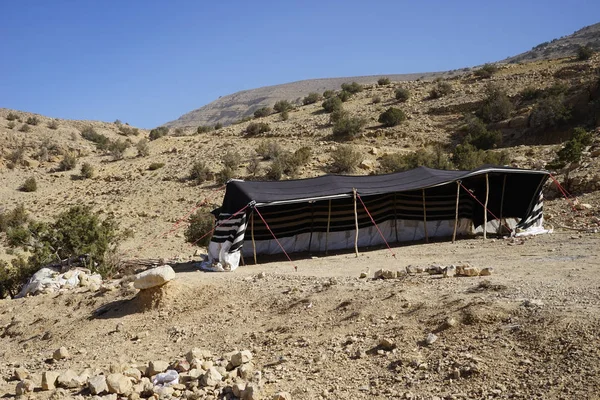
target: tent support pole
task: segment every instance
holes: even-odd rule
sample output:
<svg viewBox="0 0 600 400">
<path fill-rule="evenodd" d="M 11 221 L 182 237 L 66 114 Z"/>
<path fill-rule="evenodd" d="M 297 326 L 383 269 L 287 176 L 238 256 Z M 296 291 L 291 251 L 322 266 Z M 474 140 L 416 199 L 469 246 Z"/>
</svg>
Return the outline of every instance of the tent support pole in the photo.
<svg viewBox="0 0 600 400">
<path fill-rule="evenodd" d="M 498 234 L 501 235 L 503 230 L 504 225 L 503 218 L 503 205 L 504 201 L 505 189 L 507 177 L 507 175 L 504 175 L 503 182 L 501 198 L 500 206 L 499 225 L 498 230 Z"/>
<path fill-rule="evenodd" d="M 459 211 L 459 206 L 460 190 L 461 182 L 457 180 L 457 193 L 456 198 L 455 217 L 454 228 L 453 232 L 452 243 L 455 243 L 456 236 L 458 223 Z"/>
<path fill-rule="evenodd" d="M 398 225 L 397 210 L 397 206 L 396 202 L 397 196 L 395 192 L 394 194 L 394 200 L 393 204 L 394 208 L 394 225 L 396 242 L 399 242 L 398 231 Z"/>
<path fill-rule="evenodd" d="M 326 256 L 328 253 L 328 239 L 330 230 L 331 212 L 331 198 L 328 202 L 328 210 L 327 229 L 326 234 L 325 251 Z"/>
<path fill-rule="evenodd" d="M 254 262 L 256 266 L 257 263 L 257 257 L 255 240 L 254 233 L 254 212 L 252 212 L 251 215 L 251 238 L 252 242 L 253 252 Z"/>
<path fill-rule="evenodd" d="M 308 249 L 309 255 L 310 255 L 312 245 L 314 222 L 314 203 L 310 203 L 311 211 L 311 229 L 310 233 Z"/>
<path fill-rule="evenodd" d="M 355 225 L 355 253 L 357 258 L 359 256 L 358 249 L 358 242 L 359 228 L 357 212 L 357 191 L 354 187 L 353 190 L 354 209 Z"/>
<path fill-rule="evenodd" d="M 486 192 L 484 208 L 484 217 L 483 236 L 484 240 L 487 239 L 487 214 L 489 195 L 489 174 L 486 173 L 485 177 L 486 179 Z"/>
<path fill-rule="evenodd" d="M 425 193 L 425 189 L 422 189 L 422 193 L 423 213 L 423 222 L 424 226 L 425 242 L 428 243 L 429 241 L 428 237 L 427 222 L 427 213 L 426 208 Z"/>
</svg>

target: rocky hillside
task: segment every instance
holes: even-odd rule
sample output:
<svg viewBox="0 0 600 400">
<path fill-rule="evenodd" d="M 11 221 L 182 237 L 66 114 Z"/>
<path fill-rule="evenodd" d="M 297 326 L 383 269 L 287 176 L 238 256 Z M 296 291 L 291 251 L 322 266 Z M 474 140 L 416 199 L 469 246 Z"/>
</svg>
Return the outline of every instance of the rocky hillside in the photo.
<svg viewBox="0 0 600 400">
<path fill-rule="evenodd" d="M 593 49 L 600 50 L 600 22 L 583 28 L 570 35 L 539 44 L 528 51 L 506 59 L 503 62 L 513 63 L 531 61 L 536 61 L 546 59 L 553 59 L 566 57 L 574 55 L 580 46 L 588 46 Z"/>
</svg>

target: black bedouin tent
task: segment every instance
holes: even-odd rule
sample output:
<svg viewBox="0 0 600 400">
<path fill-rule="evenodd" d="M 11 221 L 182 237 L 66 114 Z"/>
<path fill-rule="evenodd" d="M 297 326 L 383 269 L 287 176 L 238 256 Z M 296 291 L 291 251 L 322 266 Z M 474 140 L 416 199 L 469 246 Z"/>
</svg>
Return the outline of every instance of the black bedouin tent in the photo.
<svg viewBox="0 0 600 400">
<path fill-rule="evenodd" d="M 269 254 L 284 252 L 290 253 L 303 251 L 316 252 L 377 245 L 385 243 L 491 232 L 511 233 L 541 229 L 543 220 L 541 190 L 549 175 L 546 171 L 527 170 L 507 167 L 485 166 L 472 171 L 439 170 L 423 167 L 403 172 L 381 175 L 359 176 L 327 175 L 315 178 L 284 181 L 247 181 L 233 180 L 228 182 L 222 206 L 213 212 L 217 218 L 215 231 L 209 246 L 209 262 L 218 270 L 236 269 L 242 251 L 246 255 Z"/>
</svg>

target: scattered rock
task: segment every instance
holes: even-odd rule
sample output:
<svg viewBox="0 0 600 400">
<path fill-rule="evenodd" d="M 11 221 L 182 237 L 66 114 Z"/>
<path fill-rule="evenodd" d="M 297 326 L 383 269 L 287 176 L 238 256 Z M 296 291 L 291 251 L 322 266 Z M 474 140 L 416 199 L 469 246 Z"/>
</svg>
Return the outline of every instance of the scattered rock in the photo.
<svg viewBox="0 0 600 400">
<path fill-rule="evenodd" d="M 232 391 L 235 397 L 241 398 L 244 391 L 246 387 L 246 383 L 244 382 L 235 382 L 232 387 Z"/>
<path fill-rule="evenodd" d="M 194 359 L 204 360 L 213 358 L 212 357 L 212 353 L 208 350 L 201 348 L 192 348 L 186 355 L 186 360 L 191 364 L 192 364 Z"/>
<path fill-rule="evenodd" d="M 23 367 L 18 367 L 20 368 L 16 368 L 13 372 L 13 379 L 15 380 L 22 381 L 29 378 L 30 375 L 28 370 L 27 369 Z"/>
<path fill-rule="evenodd" d="M 136 275 L 133 284 L 134 288 L 141 290 L 163 285 L 168 282 L 175 278 L 175 272 L 170 265 L 163 265 L 158 267 L 147 270 Z"/>
<path fill-rule="evenodd" d="M 390 339 L 388 338 L 381 338 L 379 341 L 378 346 L 382 349 L 386 351 L 390 351 L 396 348 L 396 344 Z"/>
<path fill-rule="evenodd" d="M 159 373 L 166 371 L 169 367 L 169 363 L 165 361 L 156 360 L 158 361 L 153 361 L 149 362 L 148 369 L 148 374 L 149 376 L 153 376 Z"/>
<path fill-rule="evenodd" d="M 453 277 L 456 275 L 456 266 L 452 265 L 448 265 L 450 266 L 445 267 L 442 272 L 444 278 Z"/>
<path fill-rule="evenodd" d="M 42 385 L 41 383 L 42 390 L 53 390 L 56 388 L 56 384 L 58 377 L 60 373 L 56 371 L 45 371 L 42 375 Z"/>
<path fill-rule="evenodd" d="M 426 338 L 425 340 L 425 344 L 428 345 L 430 345 L 434 343 L 438 340 L 438 336 L 432 333 L 429 333 Z"/>
<path fill-rule="evenodd" d="M 53 352 L 53 359 L 55 360 L 59 360 L 66 359 L 70 357 L 68 350 L 67 351 L 66 347 L 61 347 Z"/>
<path fill-rule="evenodd" d="M 465 265 L 461 266 L 457 266 L 456 274 L 460 276 L 466 276 L 468 277 L 479 276 L 480 272 L 479 268 L 468 265 Z"/>
<path fill-rule="evenodd" d="M 479 276 L 488 276 L 492 275 L 494 269 L 492 268 L 494 267 L 486 267 L 488 268 L 484 268 L 480 271 Z"/>
<path fill-rule="evenodd" d="M 292 398 L 290 393 L 286 392 L 278 392 L 272 396 L 272 400 L 291 400 Z"/>
<path fill-rule="evenodd" d="M 245 389 L 242 394 L 242 400 L 257 400 L 261 398 L 261 395 L 260 390 L 258 384 L 254 383 L 248 383 Z"/>
<path fill-rule="evenodd" d="M 222 380 L 222 375 L 218 372 L 216 368 L 212 367 L 208 369 L 208 371 L 202 376 L 201 380 L 201 384 L 204 386 L 210 387 L 214 387 L 218 385 Z"/>
<path fill-rule="evenodd" d="M 88 388 L 89 389 L 91 394 L 96 395 L 101 394 L 108 391 L 108 385 L 107 387 L 106 377 L 103 375 L 98 375 L 89 379 L 87 384 Z"/>
<path fill-rule="evenodd" d="M 119 373 L 114 373 L 116 374 L 111 374 L 106 377 L 106 382 L 108 389 L 109 393 L 123 394 L 127 394 L 132 391 L 133 386 L 131 380 L 127 377 Z"/>
<path fill-rule="evenodd" d="M 19 396 L 24 395 L 24 394 L 33 392 L 35 387 L 34 382 L 28 379 L 26 379 L 21 381 L 17 384 L 15 392 L 17 396 Z"/>
<path fill-rule="evenodd" d="M 443 266 L 435 265 L 436 264 L 429 266 L 426 270 L 427 273 L 431 275 L 436 275 L 443 274 L 444 270 Z"/>
<path fill-rule="evenodd" d="M 252 360 L 252 355 L 250 351 L 248 350 L 244 350 L 234 354 L 231 358 L 231 364 L 235 367 L 237 367 Z"/>
<path fill-rule="evenodd" d="M 85 382 L 81 379 L 79 375 L 72 370 L 70 368 L 58 376 L 57 381 L 56 380 L 58 386 L 69 389 L 73 389 L 81 387 Z"/>
<path fill-rule="evenodd" d="M 141 380 L 142 376 L 142 372 L 137 368 L 129 368 L 124 371 L 123 370 L 123 375 L 134 380 L 134 382 L 138 382 Z"/>
<path fill-rule="evenodd" d="M 367 278 L 368 274 L 367 276 L 367 272 L 361 272 L 359 276 L 359 279 L 362 279 Z"/>
<path fill-rule="evenodd" d="M 374 279 L 393 279 L 397 278 L 397 272 L 395 271 L 380 269 L 381 270 L 377 270 L 374 274 Z"/>
</svg>

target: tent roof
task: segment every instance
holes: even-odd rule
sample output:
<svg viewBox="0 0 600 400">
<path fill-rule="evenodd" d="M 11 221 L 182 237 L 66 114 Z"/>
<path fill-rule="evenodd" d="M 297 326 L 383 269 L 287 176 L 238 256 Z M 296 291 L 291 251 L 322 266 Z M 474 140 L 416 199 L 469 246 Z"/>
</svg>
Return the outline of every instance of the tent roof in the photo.
<svg viewBox="0 0 600 400">
<path fill-rule="evenodd" d="M 222 211 L 232 213 L 236 212 L 250 202 L 255 201 L 258 206 L 281 204 L 348 197 L 353 196 L 353 188 L 357 189 L 358 193 L 363 196 L 410 191 L 438 186 L 488 173 L 539 175 L 549 175 L 546 171 L 530 170 L 506 167 L 484 166 L 472 171 L 438 170 L 425 167 L 421 167 L 407 171 L 382 175 L 357 176 L 335 175 L 326 175 L 314 178 L 283 181 L 251 181 L 231 180 L 227 185 Z"/>
</svg>

